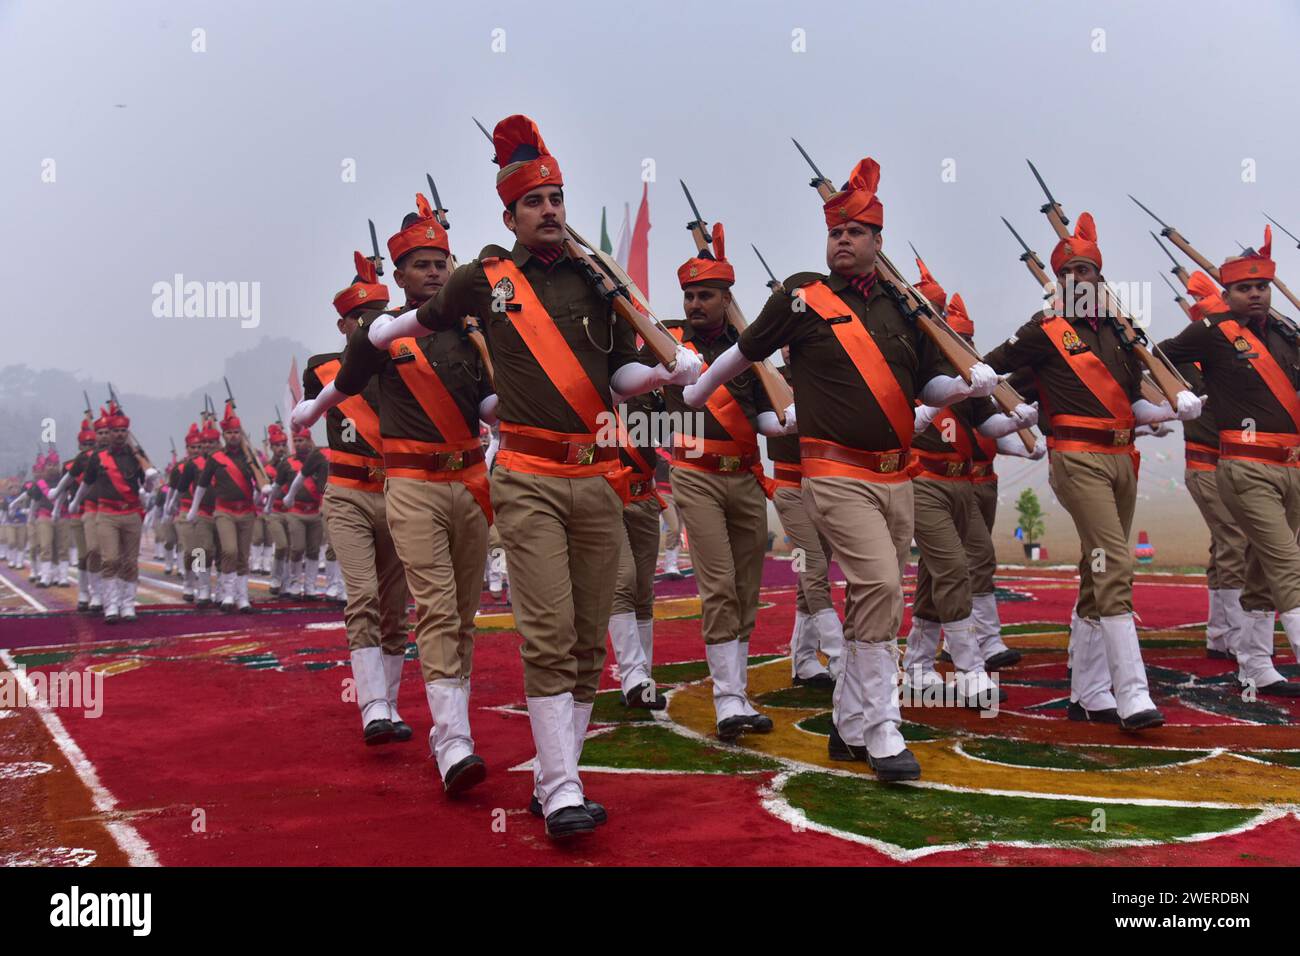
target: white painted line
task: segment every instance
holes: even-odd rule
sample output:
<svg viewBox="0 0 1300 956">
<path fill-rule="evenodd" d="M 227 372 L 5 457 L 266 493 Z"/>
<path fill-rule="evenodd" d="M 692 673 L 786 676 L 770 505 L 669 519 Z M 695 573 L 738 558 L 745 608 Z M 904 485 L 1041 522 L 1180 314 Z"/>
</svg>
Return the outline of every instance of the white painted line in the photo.
<svg viewBox="0 0 1300 956">
<path fill-rule="evenodd" d="M 43 613 L 47 613 L 50 609 L 31 596 L 23 589 L 8 580 L 4 575 L 0 575 L 0 581 L 37 611 Z"/>
<path fill-rule="evenodd" d="M 31 707 L 36 711 L 62 753 L 91 794 L 96 809 L 104 815 L 115 814 L 118 805 L 116 799 L 100 781 L 93 764 L 65 728 L 62 721 L 35 690 L 25 670 L 19 670 L 9 650 L 0 649 L 0 663 L 10 671 L 23 688 Z M 104 820 L 104 826 L 127 857 L 131 866 L 156 866 L 160 865 L 149 844 L 130 822 L 122 820 Z"/>
</svg>

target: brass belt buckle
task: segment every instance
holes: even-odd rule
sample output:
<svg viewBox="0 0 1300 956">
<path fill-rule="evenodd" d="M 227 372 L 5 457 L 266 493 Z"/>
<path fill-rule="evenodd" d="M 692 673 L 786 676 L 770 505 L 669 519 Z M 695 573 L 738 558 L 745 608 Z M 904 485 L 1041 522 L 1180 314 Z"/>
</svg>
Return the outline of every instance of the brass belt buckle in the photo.
<svg viewBox="0 0 1300 956">
<path fill-rule="evenodd" d="M 1112 441 L 1114 446 L 1121 446 L 1129 444 L 1131 441 L 1132 432 L 1129 428 L 1113 431 Z"/>
<path fill-rule="evenodd" d="M 720 455 L 718 458 L 718 470 L 721 472 L 734 472 L 740 470 L 741 460 L 740 456 L 728 455 Z"/>
<path fill-rule="evenodd" d="M 594 443 L 576 444 L 577 453 L 575 460 L 576 464 L 581 465 L 590 465 L 594 463 L 596 447 Z"/>
<path fill-rule="evenodd" d="M 458 471 L 465 467 L 463 452 L 458 451 L 451 453 L 447 453 L 442 456 L 444 460 L 444 468 L 439 470 Z"/>
<path fill-rule="evenodd" d="M 367 473 L 369 482 L 382 482 L 385 478 L 385 468 L 381 465 L 367 465 Z"/>
<path fill-rule="evenodd" d="M 880 473 L 890 473 L 898 470 L 901 457 L 899 453 L 895 452 L 880 455 L 878 469 Z"/>
<path fill-rule="evenodd" d="M 1300 446 L 1287 447 L 1285 461 L 1288 463 L 1294 463 L 1300 460 Z"/>
<path fill-rule="evenodd" d="M 964 467 L 963 462 L 951 461 L 946 462 L 946 475 L 949 477 L 957 477 L 962 475 Z"/>
</svg>

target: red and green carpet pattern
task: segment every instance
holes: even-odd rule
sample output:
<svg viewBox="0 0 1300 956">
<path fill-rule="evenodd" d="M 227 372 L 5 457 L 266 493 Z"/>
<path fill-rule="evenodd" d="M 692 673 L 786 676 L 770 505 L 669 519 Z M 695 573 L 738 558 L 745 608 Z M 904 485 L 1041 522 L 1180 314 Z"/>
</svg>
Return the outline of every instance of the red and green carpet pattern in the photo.
<svg viewBox="0 0 1300 956">
<path fill-rule="evenodd" d="M 92 668 L 104 674 L 104 714 L 96 719 L 70 708 L 0 707 L 0 864 L 369 865 L 1296 865 L 1300 853 L 1300 705 L 1277 699 L 1243 700 L 1228 663 L 1205 658 L 1206 586 L 1199 576 L 1140 575 L 1135 598 L 1153 694 L 1169 723 L 1142 736 L 1067 720 L 1066 632 L 1076 582 L 1069 571 L 1005 569 L 997 582 L 1007 641 L 1025 658 L 1001 677 L 1009 698 L 995 718 L 947 708 L 904 708 L 904 732 L 924 771 L 917 785 L 878 785 L 866 765 L 827 760 L 830 694 L 791 686 L 788 649 L 795 597 L 788 562 L 770 560 L 750 655 L 750 695 L 777 723 L 773 734 L 717 742 L 692 580 L 660 582 L 654 676 L 670 696 L 669 710 L 653 716 L 621 707 L 612 653 L 583 757 L 585 789 L 608 807 L 610 823 L 582 842 L 556 847 L 528 811 L 533 747 L 524 705 L 518 641 L 505 605 L 485 605 L 476 647 L 471 715 L 478 751 L 490 766 L 487 781 L 457 801 L 445 798 L 425 741 L 431 723 L 411 645 L 402 688 L 402 713 L 416 731 L 411 742 L 367 749 L 345 680 L 351 677 L 339 610 L 310 604 L 247 617 L 195 612 L 170 601 L 144 607 L 137 623 L 112 627 L 69 611 L 55 590 L 32 592 L 49 610 L 39 614 L 26 601 L 0 616 L 0 666 L 52 673 Z M 1277 664 L 1284 674 L 1297 675 L 1296 661 L 1279 631 Z M 1 569 L 4 580 L 21 589 L 26 577 Z"/>
</svg>

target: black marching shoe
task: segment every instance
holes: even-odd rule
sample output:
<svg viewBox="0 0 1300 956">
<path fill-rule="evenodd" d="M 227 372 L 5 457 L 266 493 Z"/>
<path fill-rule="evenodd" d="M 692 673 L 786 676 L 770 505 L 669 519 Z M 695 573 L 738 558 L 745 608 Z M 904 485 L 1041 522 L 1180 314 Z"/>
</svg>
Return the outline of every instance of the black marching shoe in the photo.
<svg viewBox="0 0 1300 956">
<path fill-rule="evenodd" d="M 1164 716 L 1158 709 L 1152 708 L 1137 713 L 1126 718 L 1120 716 L 1119 721 L 1122 730 L 1135 731 L 1157 728 L 1164 724 Z"/>
<path fill-rule="evenodd" d="M 747 718 L 741 714 L 724 719 L 716 724 L 717 736 L 720 741 L 729 742 L 736 740 L 747 728 Z"/>
<path fill-rule="evenodd" d="M 828 755 L 830 759 L 840 761 L 857 761 L 868 762 L 866 747 L 847 744 L 840 735 L 833 723 L 828 741 Z"/>
<path fill-rule="evenodd" d="M 792 683 L 796 686 L 805 686 L 830 690 L 834 688 L 834 680 L 828 672 L 823 672 L 808 678 L 794 677 Z"/>
<path fill-rule="evenodd" d="M 746 715 L 742 718 L 745 722 L 745 729 L 751 731 L 758 733 L 769 733 L 774 729 L 774 724 L 771 718 L 763 714 L 756 714 L 752 715 Z"/>
<path fill-rule="evenodd" d="M 409 724 L 404 721 L 399 719 L 392 722 L 394 733 L 393 739 L 398 742 L 404 742 L 410 740 L 413 735 L 413 731 Z"/>
<path fill-rule="evenodd" d="M 655 684 L 650 681 L 646 681 L 634 688 L 624 698 L 624 705 L 630 708 L 657 711 L 665 709 L 666 705 L 666 698 L 658 695 Z"/>
<path fill-rule="evenodd" d="M 545 818 L 545 827 L 547 836 L 554 840 L 562 840 L 591 833 L 596 829 L 597 825 L 591 814 L 582 806 L 571 806 L 559 809 Z"/>
<path fill-rule="evenodd" d="M 997 653 L 985 661 L 985 668 L 986 672 L 991 672 L 999 670 L 1003 668 L 1012 666 L 1020 662 L 1022 658 L 1021 652 L 1008 648 L 1007 650 Z"/>
<path fill-rule="evenodd" d="M 486 765 L 482 758 L 475 754 L 470 754 L 449 769 L 443 781 L 445 791 L 450 797 L 463 792 L 480 783 L 485 779 L 487 771 Z"/>
<path fill-rule="evenodd" d="M 589 799 L 584 798 L 584 808 L 592 818 L 597 826 L 602 826 L 607 822 L 608 818 L 607 812 L 603 805 Z M 528 810 L 532 815 L 539 818 L 543 818 L 543 808 L 539 799 L 534 794 L 531 798 Z"/>
<path fill-rule="evenodd" d="M 86 613 L 89 609 L 89 602 L 79 600 L 77 604 L 77 611 L 81 613 Z"/>
<path fill-rule="evenodd" d="M 1085 709 L 1080 703 L 1072 701 L 1068 704 L 1067 716 L 1070 721 L 1093 722 L 1107 724 L 1120 724 L 1117 708 L 1109 708 L 1090 711 Z"/>
<path fill-rule="evenodd" d="M 364 742 L 368 746 L 372 746 L 389 743 L 394 739 L 395 731 L 393 723 L 387 717 L 368 721 L 363 731 Z"/>
<path fill-rule="evenodd" d="M 898 754 L 884 758 L 874 758 L 867 754 L 867 761 L 879 782 L 893 782 L 919 779 L 921 775 L 921 769 L 919 763 L 909 749 L 905 749 Z"/>
<path fill-rule="evenodd" d="M 1270 684 L 1256 687 L 1256 693 L 1265 695 L 1284 698 L 1293 698 L 1300 697 L 1300 683 L 1291 682 L 1285 679 Z"/>
</svg>

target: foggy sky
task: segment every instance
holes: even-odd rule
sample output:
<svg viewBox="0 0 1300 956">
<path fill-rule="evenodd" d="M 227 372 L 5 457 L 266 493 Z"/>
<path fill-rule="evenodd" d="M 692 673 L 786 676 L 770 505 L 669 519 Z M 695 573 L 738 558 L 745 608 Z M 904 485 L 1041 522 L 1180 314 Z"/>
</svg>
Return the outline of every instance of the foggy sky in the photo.
<svg viewBox="0 0 1300 956">
<path fill-rule="evenodd" d="M 768 292 L 748 244 L 756 243 L 779 275 L 824 267 L 824 225 L 807 169 L 789 141 L 795 135 L 837 184 L 865 154 L 881 161 L 886 252 L 911 275 L 910 238 L 949 292 L 961 291 L 986 350 L 1027 318 L 1040 300 L 998 215 L 1006 215 L 1045 259 L 1054 243 L 1024 158 L 1033 158 L 1071 217 L 1086 209 L 1096 216 L 1108 279 L 1156 283 L 1155 332 L 1172 335 L 1185 321 L 1155 273 L 1167 265 L 1147 234 L 1153 223 L 1125 197 L 1133 191 L 1215 260 L 1262 240 L 1263 209 L 1300 234 L 1294 53 L 1300 46 L 1300 7 L 1293 3 L 1111 2 L 665 3 L 184 2 L 0 2 L 0 76 L 4 91 L 4 148 L 0 150 L 0 277 L 9 293 L 1 362 L 78 370 L 113 380 L 123 390 L 169 396 L 220 373 L 223 359 L 269 335 L 297 339 L 316 351 L 338 346 L 331 299 L 352 277 L 351 250 L 367 248 L 366 217 L 375 218 L 383 244 L 432 172 L 450 212 L 452 249 L 465 261 L 489 241 L 508 244 L 487 143 L 472 123 L 522 111 L 536 119 L 565 176 L 569 222 L 594 241 L 605 204 L 615 233 L 626 201 L 636 208 L 644 159 L 652 159 L 650 297 L 661 318 L 681 314 L 675 269 L 692 251 L 678 177 L 688 182 L 705 216 L 725 222 L 741 307 L 752 319 Z M 154 318 L 152 286 L 179 273 L 188 280 L 260 283 L 261 327 L 243 329 L 237 319 Z M 1300 254 L 1285 236 L 1274 237 L 1280 276 L 1300 288 Z M 1242 183 L 1242 160 L 1255 160 L 1258 181 Z M 195 28 L 206 31 L 206 53 L 191 52 Z M 795 29 L 806 31 L 807 52 L 791 52 Z M 44 160 L 55 160 L 56 182 L 41 182 Z M 347 158 L 356 161 L 357 182 L 340 179 Z M 1093 52 L 1094 29 L 1105 29 L 1106 52 Z M 956 161 L 956 182 L 940 181 L 947 159 Z M 491 51 L 497 28 L 504 30 L 506 52 Z"/>
</svg>

